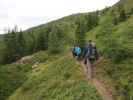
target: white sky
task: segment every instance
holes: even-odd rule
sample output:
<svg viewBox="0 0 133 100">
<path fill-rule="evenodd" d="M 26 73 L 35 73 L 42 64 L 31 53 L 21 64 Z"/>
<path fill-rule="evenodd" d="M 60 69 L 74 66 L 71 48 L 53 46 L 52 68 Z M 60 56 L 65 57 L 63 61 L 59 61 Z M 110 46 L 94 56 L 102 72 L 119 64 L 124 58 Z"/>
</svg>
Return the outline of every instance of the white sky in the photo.
<svg viewBox="0 0 133 100">
<path fill-rule="evenodd" d="M 3 30 L 8 27 L 12 28 L 16 25 L 24 30 L 33 26 L 40 25 L 38 24 L 43 24 L 50 21 L 60 18 L 64 16 L 76 13 L 87 12 L 92 11 L 99 10 L 112 5 L 119 1 L 120 0 L 0 0 L 0 33 L 1 33 L 5 32 Z"/>
</svg>

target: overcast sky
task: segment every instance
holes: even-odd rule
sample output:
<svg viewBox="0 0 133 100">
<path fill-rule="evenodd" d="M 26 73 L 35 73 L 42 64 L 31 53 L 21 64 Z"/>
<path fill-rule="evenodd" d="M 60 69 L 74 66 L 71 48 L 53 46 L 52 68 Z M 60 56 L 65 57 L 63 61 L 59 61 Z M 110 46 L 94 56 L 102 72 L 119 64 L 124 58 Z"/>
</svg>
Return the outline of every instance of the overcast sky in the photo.
<svg viewBox="0 0 133 100">
<path fill-rule="evenodd" d="M 43 24 L 50 21 L 60 18 L 67 15 L 84 12 L 88 12 L 102 9 L 106 7 L 106 6 L 110 6 L 114 4 L 120 0 L 0 0 L 0 33 L 4 33 L 3 32 L 4 29 L 9 27 L 11 28 L 15 26 L 16 25 L 24 30 L 33 26 L 40 25 L 38 24 Z"/>
</svg>

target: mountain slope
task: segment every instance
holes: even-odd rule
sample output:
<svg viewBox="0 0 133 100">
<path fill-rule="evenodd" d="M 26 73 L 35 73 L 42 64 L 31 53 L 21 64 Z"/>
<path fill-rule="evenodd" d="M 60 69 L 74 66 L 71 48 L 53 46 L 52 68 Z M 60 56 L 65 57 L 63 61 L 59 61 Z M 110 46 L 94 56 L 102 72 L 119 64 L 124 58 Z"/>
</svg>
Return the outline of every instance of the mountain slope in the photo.
<svg viewBox="0 0 133 100">
<path fill-rule="evenodd" d="M 44 62 L 42 63 L 46 62 L 51 61 L 51 62 L 58 57 L 55 57 L 58 55 L 53 55 L 52 57 L 45 52 L 44 51 L 40 51 L 40 52 L 33 54 L 34 55 L 24 57 L 16 62 L 12 63 L 13 64 L 0 65 L 0 100 L 6 100 L 17 88 L 21 87 L 21 86 L 28 78 L 29 73 L 31 73 L 34 64 Z"/>
<path fill-rule="evenodd" d="M 91 39 L 96 42 L 100 51 L 102 56 L 104 56 L 104 58 L 101 62 L 97 64 L 96 70 L 97 72 L 96 77 L 97 77 L 105 83 L 112 93 L 116 99 L 117 100 L 132 100 L 133 94 L 133 89 L 132 91 L 133 85 L 133 74 L 132 76 L 133 70 L 133 61 L 132 63 L 133 57 L 133 16 L 130 16 L 126 21 L 122 22 L 121 22 L 117 25 L 112 26 L 109 24 L 107 23 L 110 21 L 107 21 L 105 19 L 111 18 L 106 15 L 100 20 L 104 20 L 106 21 L 100 25 L 89 32 L 87 33 L 88 35 L 87 39 Z M 104 33 L 104 34 L 101 35 L 101 29 Z M 108 29 L 110 31 L 107 31 L 107 27 Z M 94 35 L 91 35 L 92 34 Z"/>
<path fill-rule="evenodd" d="M 9 100 L 30 100 L 28 99 L 35 100 L 46 99 L 53 100 L 53 98 L 60 99 L 64 98 L 67 100 L 79 99 L 80 100 L 87 100 L 91 98 L 95 100 L 101 100 L 96 91 L 95 88 L 88 84 L 84 77 L 81 67 L 69 56 L 57 55 L 56 56 L 52 54 L 49 57 L 48 53 L 43 54 L 43 53 L 37 54 L 27 61 L 30 66 L 24 65 L 26 66 L 18 66 L 12 65 L 0 67 L 0 70 L 6 74 L 0 75 L 1 79 L 4 80 L 0 87 L 1 92 L 0 97 L 5 96 L 4 99 L 10 95 Z M 133 55 L 133 11 L 132 13 L 133 1 L 131 0 L 122 0 L 112 7 L 99 12 L 100 13 L 99 17 L 99 21 L 98 25 L 90 29 L 87 33 L 86 39 L 87 41 L 90 39 L 96 42 L 99 51 L 104 60 L 97 64 L 96 69 L 96 77 L 106 84 L 107 88 L 109 88 L 116 100 L 132 100 L 133 94 L 133 80 L 132 82 L 133 76 L 132 77 L 133 69 L 133 61 L 132 63 Z M 63 40 L 59 41 L 61 43 L 65 41 L 66 43 L 64 48 L 67 48 L 74 44 L 76 31 L 77 27 L 77 22 L 83 23 L 88 21 L 87 16 L 91 13 L 86 13 L 84 14 L 79 14 L 68 16 L 58 20 L 42 25 L 29 29 L 23 32 L 26 42 L 26 54 L 32 54 L 38 51 L 33 49 L 33 52 L 29 52 L 31 49 L 31 47 L 36 47 L 34 40 L 37 41 L 40 33 L 46 37 L 46 45 L 48 42 L 48 36 L 55 25 L 61 32 L 60 33 L 64 35 Z M 120 5 L 124 6 L 127 15 L 126 19 L 120 21 L 118 17 L 120 17 L 118 10 Z M 5 58 L 4 54 L 7 54 L 4 43 L 0 42 L 1 47 L 0 50 L 0 65 Z M 37 68 L 28 70 L 29 74 L 21 72 L 21 67 L 23 71 L 27 67 L 30 67 L 37 62 L 38 64 Z M 9 75 L 13 76 L 15 75 L 16 79 L 11 80 L 9 79 L 13 77 L 9 77 L 8 74 L 12 69 L 16 69 L 20 68 L 16 75 L 14 72 Z M 16 83 L 16 86 L 11 86 L 9 82 L 14 83 L 14 81 L 21 82 L 21 84 Z M 117 12 L 115 18 L 113 12 Z M 12 91 L 6 91 L 11 88 L 12 87 Z M 84 22 L 82 18 L 86 18 Z M 114 24 L 117 19 L 118 22 Z M 57 33 L 54 30 L 53 33 Z M 48 51 L 48 48 L 44 49 Z M 65 52 L 64 55 L 68 55 Z M 7 82 L 9 84 L 3 84 Z M 9 86 L 10 88 L 5 88 Z M 22 77 L 25 76 L 27 77 Z M 27 78 L 28 75 L 28 80 Z"/>
<path fill-rule="evenodd" d="M 120 3 L 119 1 L 118 5 L 122 5 L 120 4 L 124 5 L 125 8 L 127 12 L 131 9 L 133 9 L 133 3 L 132 5 L 133 1 L 131 0 L 120 0 Z"/>
<path fill-rule="evenodd" d="M 46 100 L 44 99 L 51 100 L 82 100 L 90 100 L 88 99 L 95 100 L 102 100 L 99 95 L 96 91 L 94 87 L 89 84 L 88 83 L 83 73 L 84 73 L 81 66 L 77 64 L 75 60 L 69 56 L 63 56 L 54 61 L 49 63 L 39 64 L 37 70 L 32 72 L 29 76 L 29 79 L 18 89 L 16 91 L 12 96 L 10 96 L 8 100 Z"/>
</svg>

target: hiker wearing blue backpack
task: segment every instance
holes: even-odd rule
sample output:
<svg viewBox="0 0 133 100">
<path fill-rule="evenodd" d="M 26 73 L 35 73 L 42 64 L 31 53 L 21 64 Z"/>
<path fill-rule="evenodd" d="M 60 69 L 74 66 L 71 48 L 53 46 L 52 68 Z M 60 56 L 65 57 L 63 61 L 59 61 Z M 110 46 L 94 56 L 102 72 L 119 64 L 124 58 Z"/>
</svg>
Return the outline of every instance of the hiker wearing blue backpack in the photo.
<svg viewBox="0 0 133 100">
<path fill-rule="evenodd" d="M 75 45 L 72 51 L 73 56 L 77 58 L 78 60 L 80 58 L 81 54 L 81 48 L 77 45 L 76 47 Z"/>
<path fill-rule="evenodd" d="M 75 49 L 76 46 L 74 44 L 74 47 L 72 49 L 72 54 L 74 58 L 76 56 Z"/>
</svg>

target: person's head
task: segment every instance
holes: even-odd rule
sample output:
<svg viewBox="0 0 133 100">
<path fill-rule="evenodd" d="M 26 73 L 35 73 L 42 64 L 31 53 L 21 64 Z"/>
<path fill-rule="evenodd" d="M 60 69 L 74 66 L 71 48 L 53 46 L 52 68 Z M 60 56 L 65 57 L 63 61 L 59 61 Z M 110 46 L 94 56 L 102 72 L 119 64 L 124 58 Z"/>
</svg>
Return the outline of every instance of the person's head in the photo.
<svg viewBox="0 0 133 100">
<path fill-rule="evenodd" d="M 74 43 L 74 47 L 77 47 L 79 45 L 75 44 Z"/>
<path fill-rule="evenodd" d="M 88 43 L 91 43 L 92 41 L 93 40 L 89 40 Z"/>
<path fill-rule="evenodd" d="M 78 43 L 76 46 L 77 47 L 79 47 Z"/>
<path fill-rule="evenodd" d="M 89 40 L 87 44 L 87 45 L 91 45 L 92 44 L 92 40 Z"/>
</svg>

